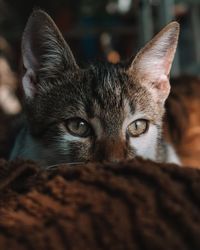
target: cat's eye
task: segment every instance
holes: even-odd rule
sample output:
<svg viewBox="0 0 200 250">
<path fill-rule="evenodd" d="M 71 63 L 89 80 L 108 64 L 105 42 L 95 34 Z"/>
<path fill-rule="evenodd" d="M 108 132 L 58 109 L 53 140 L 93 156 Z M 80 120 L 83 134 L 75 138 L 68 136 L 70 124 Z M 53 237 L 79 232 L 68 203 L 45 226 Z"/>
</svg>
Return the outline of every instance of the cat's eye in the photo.
<svg viewBox="0 0 200 250">
<path fill-rule="evenodd" d="M 137 137 L 141 135 L 142 134 L 146 133 L 149 127 L 149 122 L 147 120 L 143 119 L 139 119 L 137 120 L 136 120 L 130 124 L 129 125 L 127 129 L 128 134 L 133 137 Z"/>
<path fill-rule="evenodd" d="M 70 133 L 75 136 L 82 137 L 88 137 L 90 134 L 91 136 L 92 130 L 89 124 L 84 120 L 80 118 L 72 118 L 70 119 L 69 119 L 65 121 L 65 125 L 69 133 Z"/>
</svg>

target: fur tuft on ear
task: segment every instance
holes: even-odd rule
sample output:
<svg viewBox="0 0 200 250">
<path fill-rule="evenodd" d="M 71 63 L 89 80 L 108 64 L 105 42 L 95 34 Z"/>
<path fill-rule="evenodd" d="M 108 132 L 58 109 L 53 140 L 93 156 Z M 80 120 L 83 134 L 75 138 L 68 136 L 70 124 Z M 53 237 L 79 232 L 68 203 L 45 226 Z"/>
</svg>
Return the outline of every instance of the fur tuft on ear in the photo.
<svg viewBox="0 0 200 250">
<path fill-rule="evenodd" d="M 179 33 L 179 24 L 176 22 L 171 22 L 152 39 L 144 48 L 139 51 L 128 70 L 128 73 L 134 76 L 138 79 L 140 83 L 144 85 L 151 90 L 155 98 L 160 102 L 164 102 L 168 95 L 170 90 L 169 79 L 168 80 L 171 67 L 175 53 L 177 45 Z"/>
<path fill-rule="evenodd" d="M 32 97 L 37 91 L 37 86 L 36 79 L 41 78 L 44 80 L 50 77 L 56 77 L 61 73 L 68 70 L 72 70 L 78 68 L 73 55 L 69 47 L 60 32 L 51 18 L 48 14 L 41 10 L 35 10 L 29 18 L 22 39 L 22 52 L 23 64 L 25 69 L 25 73 L 23 79 L 23 86 L 26 97 Z"/>
</svg>

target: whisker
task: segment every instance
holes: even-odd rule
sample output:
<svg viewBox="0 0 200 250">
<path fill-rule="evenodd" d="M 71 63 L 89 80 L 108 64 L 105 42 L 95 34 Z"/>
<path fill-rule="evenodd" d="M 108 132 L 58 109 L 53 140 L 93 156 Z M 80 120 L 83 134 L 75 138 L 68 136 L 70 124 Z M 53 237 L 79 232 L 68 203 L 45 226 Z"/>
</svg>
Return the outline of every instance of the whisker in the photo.
<svg viewBox="0 0 200 250">
<path fill-rule="evenodd" d="M 48 170 L 52 170 L 56 168 L 62 164 L 73 165 L 80 165 L 85 163 L 87 162 L 61 162 L 63 163 L 53 164 L 55 165 L 50 165 L 45 168 Z"/>
</svg>

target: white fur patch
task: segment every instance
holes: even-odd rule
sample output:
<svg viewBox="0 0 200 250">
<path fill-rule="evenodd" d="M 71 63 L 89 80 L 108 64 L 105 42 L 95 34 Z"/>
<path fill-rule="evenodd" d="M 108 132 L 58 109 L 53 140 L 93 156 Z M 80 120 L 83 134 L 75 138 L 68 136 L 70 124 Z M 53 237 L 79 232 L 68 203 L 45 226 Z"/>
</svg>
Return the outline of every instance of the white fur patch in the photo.
<svg viewBox="0 0 200 250">
<path fill-rule="evenodd" d="M 138 137 L 130 137 L 130 146 L 135 150 L 137 155 L 147 159 L 156 160 L 156 155 L 157 141 L 158 133 L 156 125 L 150 124 L 147 132 Z M 133 115 L 131 114 L 130 107 L 127 100 L 125 102 L 125 106 L 124 110 L 126 114 L 126 118 L 124 121 L 122 129 L 123 136 L 125 137 L 128 125 L 135 121 L 139 119 L 148 119 L 145 115 L 145 114 L 141 112 L 137 112 Z"/>
<path fill-rule="evenodd" d="M 59 136 L 56 136 L 55 141 L 57 142 L 57 146 L 59 150 L 60 154 L 61 152 L 64 156 L 64 154 L 68 154 L 72 152 L 72 150 L 70 146 L 69 145 L 70 142 L 85 143 L 87 143 L 89 139 L 86 137 L 73 136 L 73 135 L 68 132 L 63 124 L 59 124 L 61 125 L 59 126 L 61 131 Z"/>
<path fill-rule="evenodd" d="M 167 144 L 167 163 L 174 163 L 178 165 L 181 165 L 181 162 L 175 151 L 175 149 L 169 144 Z"/>
<path fill-rule="evenodd" d="M 155 161 L 156 159 L 157 138 L 158 134 L 157 127 L 154 125 L 150 124 L 148 131 L 144 134 L 138 137 L 130 137 L 130 143 L 131 147 L 135 149 L 138 156 L 142 156 L 143 158 L 150 159 Z"/>
<path fill-rule="evenodd" d="M 79 141 L 83 138 L 75 136 L 74 136 L 68 133 L 65 134 L 60 138 L 64 141 L 72 142 L 77 141 L 78 142 Z"/>
<path fill-rule="evenodd" d="M 64 127 L 64 126 L 61 125 L 60 128 L 62 130 L 62 134 L 61 132 L 60 136 L 56 137 L 55 139 L 58 143 L 57 142 L 57 147 L 60 149 L 58 150 L 64 154 L 66 154 L 70 153 L 70 149 L 71 150 L 68 144 L 68 143 L 73 142 L 80 142 L 85 140 L 87 138 L 85 138 L 74 136 L 67 132 L 66 131 Z"/>
</svg>

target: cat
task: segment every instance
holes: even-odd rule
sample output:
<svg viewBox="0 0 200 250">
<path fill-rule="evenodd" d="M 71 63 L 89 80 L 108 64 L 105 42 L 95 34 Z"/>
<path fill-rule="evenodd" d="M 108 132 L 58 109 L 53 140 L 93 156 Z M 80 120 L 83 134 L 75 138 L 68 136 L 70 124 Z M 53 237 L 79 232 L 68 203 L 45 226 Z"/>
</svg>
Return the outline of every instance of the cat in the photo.
<svg viewBox="0 0 200 250">
<path fill-rule="evenodd" d="M 77 64 L 71 50 L 53 21 L 47 13 L 41 10 L 35 10 L 29 18 L 22 39 L 22 55 L 24 70 L 22 82 L 25 98 L 24 108 L 25 112 L 24 126 L 18 135 L 9 159 L 22 158 L 35 160 L 45 167 L 64 162 L 77 162 L 98 161 L 117 162 L 130 159 L 139 156 L 158 162 L 173 162 L 179 164 L 181 163 L 172 146 L 166 143 L 162 135 L 162 121 L 165 110 L 164 103 L 170 92 L 169 75 L 177 44 L 179 33 L 179 23 L 171 22 L 161 31 L 143 48 L 139 52 L 134 59 L 123 63 L 113 64 L 107 62 L 93 64 L 85 68 L 80 68 Z"/>
</svg>

